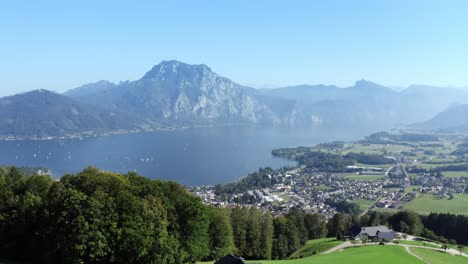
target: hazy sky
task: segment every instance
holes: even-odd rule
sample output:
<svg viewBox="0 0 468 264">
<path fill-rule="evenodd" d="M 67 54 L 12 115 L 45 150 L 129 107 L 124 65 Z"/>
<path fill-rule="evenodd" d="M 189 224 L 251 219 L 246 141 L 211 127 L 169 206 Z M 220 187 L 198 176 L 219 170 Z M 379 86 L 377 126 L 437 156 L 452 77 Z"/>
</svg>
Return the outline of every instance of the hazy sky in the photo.
<svg viewBox="0 0 468 264">
<path fill-rule="evenodd" d="M 216 72 L 242 84 L 262 86 L 269 85 L 273 86 L 322 83 L 348 86 L 358 79 L 366 79 L 386 85 L 405 86 L 413 83 L 460 86 L 468 85 L 468 1 L 418 1 L 412 0 L 328 1 L 203 1 L 199 0 L 175 1 L 33 1 L 0 1 L 0 96 L 38 88 L 60 91 L 103 79 L 114 81 L 138 79 L 153 66 L 163 60 L 175 59 L 194 64 L 205 63 Z"/>
</svg>

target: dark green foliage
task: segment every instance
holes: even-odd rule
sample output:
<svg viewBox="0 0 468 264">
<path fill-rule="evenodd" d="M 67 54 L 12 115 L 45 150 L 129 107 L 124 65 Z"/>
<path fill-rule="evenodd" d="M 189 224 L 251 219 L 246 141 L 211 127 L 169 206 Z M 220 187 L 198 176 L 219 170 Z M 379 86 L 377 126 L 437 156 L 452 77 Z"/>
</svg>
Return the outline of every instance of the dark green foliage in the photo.
<svg viewBox="0 0 468 264">
<path fill-rule="evenodd" d="M 411 211 L 401 211 L 397 213 L 390 216 L 388 220 L 393 229 L 400 232 L 411 234 L 416 236 L 420 235 L 423 230 L 424 227 L 421 221 L 421 220 L 420 216 L 416 213 Z"/>
<path fill-rule="evenodd" d="M 274 170 L 268 167 L 267 168 L 261 169 L 257 172 L 250 174 L 246 177 L 241 179 L 240 181 L 223 185 L 216 185 L 214 190 L 216 195 L 230 194 L 244 192 L 248 190 L 254 189 L 265 188 L 273 186 L 276 182 L 274 177 L 272 177 Z"/>
<path fill-rule="evenodd" d="M 288 148 L 273 150 L 272 155 L 297 161 L 300 165 L 305 165 L 307 170 L 311 171 L 316 170 L 330 172 L 341 172 L 352 171 L 346 167 L 352 165 L 357 162 L 361 163 L 374 165 L 394 163 L 394 160 L 386 158 L 382 155 L 359 153 L 349 153 L 343 156 L 320 151 L 316 151 L 310 148 L 302 147 L 297 148 Z"/>
<path fill-rule="evenodd" d="M 234 207 L 231 211 L 231 220 L 234 239 L 237 250 L 236 254 L 248 259 L 283 259 L 287 258 L 305 243 L 310 238 L 322 238 L 326 236 L 327 232 L 325 219 L 322 215 L 314 214 L 307 214 L 295 208 L 283 216 L 272 217 L 269 211 L 262 212 L 254 206 L 250 208 L 244 207 Z"/>
<path fill-rule="evenodd" d="M 342 240 L 347 231 L 346 220 L 345 215 L 342 213 L 338 213 L 333 216 L 333 218 L 328 221 L 327 225 L 328 233 L 328 237 L 334 237 L 341 238 L 337 240 Z"/>
<path fill-rule="evenodd" d="M 344 154 L 344 158 L 354 160 L 360 163 L 372 165 L 389 164 L 395 163 L 393 159 L 391 159 L 387 158 L 382 155 L 376 154 L 366 154 L 362 152 L 360 153 L 354 153 L 352 152 L 345 155 Z"/>
<path fill-rule="evenodd" d="M 273 248 L 272 259 L 284 259 L 288 257 L 298 249 L 301 247 L 300 238 L 298 231 L 296 227 L 292 221 L 285 217 L 281 216 L 274 219 L 273 223 L 274 223 L 275 237 L 273 241 Z"/>
<path fill-rule="evenodd" d="M 428 134 L 404 133 L 400 134 L 393 134 L 386 132 L 378 132 L 368 136 L 362 141 L 367 143 L 374 144 L 382 144 L 394 142 L 399 142 L 403 141 L 412 142 L 422 142 L 426 141 L 430 142 L 434 142 L 439 140 L 437 136 L 432 135 Z"/>
<path fill-rule="evenodd" d="M 430 230 L 436 235 L 456 240 L 460 244 L 468 245 L 468 216 L 460 215 L 444 214 L 440 214 L 432 213 L 427 216 L 423 217 L 423 222 L 425 227 Z"/>
<path fill-rule="evenodd" d="M 308 232 L 308 239 L 316 239 L 326 237 L 327 233 L 326 221 L 324 216 L 320 214 L 312 214 L 308 213 L 304 215 L 304 223 L 306 228 Z"/>
<path fill-rule="evenodd" d="M 354 203 L 350 203 L 345 200 L 339 201 L 334 201 L 330 199 L 327 199 L 326 202 L 328 204 L 331 206 L 336 208 L 338 210 L 337 211 L 346 213 L 351 214 L 359 214 L 360 212 L 360 206 Z"/>
<path fill-rule="evenodd" d="M 262 251 L 262 255 L 261 259 L 271 259 L 272 257 L 273 236 L 274 236 L 273 218 L 270 212 L 266 211 L 263 215 L 262 224 L 262 247 L 261 245 Z"/>
<path fill-rule="evenodd" d="M 262 243 L 262 215 L 260 210 L 257 207 L 253 206 L 249 209 L 248 216 L 248 222 L 246 236 L 246 242 L 247 247 L 245 257 L 249 259 L 259 259 L 263 256 Z"/>
<path fill-rule="evenodd" d="M 295 226 L 298 232 L 299 237 L 301 245 L 305 244 L 305 243 L 308 239 L 308 231 L 305 225 L 304 217 L 304 213 L 299 210 L 300 209 L 294 208 L 293 208 L 285 215 Z"/>
<path fill-rule="evenodd" d="M 248 210 L 246 207 L 234 207 L 231 213 L 232 231 L 233 229 L 234 242 L 236 249 L 236 253 L 239 255 L 244 255 L 247 251 L 247 240 Z"/>
<path fill-rule="evenodd" d="M 207 209 L 200 199 L 188 193 L 185 188 L 175 183 L 169 182 L 152 181 L 134 174 L 122 175 L 104 172 L 89 167 L 77 175 L 66 175 L 58 182 L 47 176 L 23 176 L 13 167 L 8 173 L 0 169 L 0 254 L 7 257 L 47 263 L 194 263 L 209 254 L 209 219 Z M 228 228 L 224 229 L 230 235 L 229 222 L 220 220 L 216 223 L 224 223 Z"/>
<path fill-rule="evenodd" d="M 233 232 L 231 225 L 230 213 L 228 209 L 217 208 L 213 207 L 209 207 L 209 215 L 210 223 L 208 232 L 209 234 L 209 254 L 206 259 L 209 260 L 218 259 L 232 252 L 234 248 Z"/>
</svg>

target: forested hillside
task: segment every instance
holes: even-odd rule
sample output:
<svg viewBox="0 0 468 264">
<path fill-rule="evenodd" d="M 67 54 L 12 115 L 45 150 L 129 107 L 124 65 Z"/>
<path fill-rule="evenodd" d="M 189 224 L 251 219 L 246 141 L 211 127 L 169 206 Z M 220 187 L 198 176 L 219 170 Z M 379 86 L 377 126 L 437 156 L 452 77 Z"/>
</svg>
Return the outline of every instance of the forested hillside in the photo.
<svg viewBox="0 0 468 264">
<path fill-rule="evenodd" d="M 15 167 L 8 168 L 0 167 L 0 256 L 13 259 L 31 261 L 38 263 L 192 263 L 202 260 L 214 260 L 231 252 L 249 259 L 287 259 L 308 240 L 326 237 L 344 238 L 352 227 L 379 225 L 387 225 L 398 231 L 447 242 L 467 244 L 468 217 L 451 215 L 433 215 L 422 217 L 415 213 L 404 211 L 391 215 L 373 212 L 363 216 L 339 213 L 327 221 L 323 215 L 306 213 L 299 208 L 293 208 L 284 215 L 272 216 L 269 211 L 262 211 L 256 207 L 217 208 L 203 204 L 201 199 L 191 194 L 182 186 L 174 182 L 151 180 L 133 173 L 122 175 L 103 171 L 90 167 L 75 175 L 65 175 L 58 181 L 48 176 L 40 175 L 25 176 Z"/>
</svg>

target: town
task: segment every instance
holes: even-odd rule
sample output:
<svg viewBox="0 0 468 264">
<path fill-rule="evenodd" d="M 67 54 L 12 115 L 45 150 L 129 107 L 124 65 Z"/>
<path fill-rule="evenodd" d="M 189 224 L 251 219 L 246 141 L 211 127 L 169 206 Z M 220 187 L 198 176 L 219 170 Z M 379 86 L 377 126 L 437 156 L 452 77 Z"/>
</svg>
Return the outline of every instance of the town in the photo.
<svg viewBox="0 0 468 264">
<path fill-rule="evenodd" d="M 256 186 L 251 184 L 244 188 L 234 188 L 220 192 L 218 186 L 205 186 L 189 187 L 189 190 L 199 196 L 207 204 L 223 207 L 232 207 L 240 205 L 250 206 L 255 205 L 276 215 L 286 214 L 290 208 L 300 208 L 306 212 L 319 213 L 330 219 L 338 210 L 347 213 L 364 214 L 370 210 L 393 212 L 400 209 L 410 209 L 424 213 L 433 211 L 419 206 L 423 201 L 448 204 L 447 208 L 438 208 L 439 212 L 450 212 L 450 205 L 456 205 L 458 201 L 466 201 L 467 196 L 465 191 L 468 184 L 468 175 L 461 171 L 437 171 L 438 166 L 446 166 L 455 161 L 459 164 L 460 156 L 454 155 L 449 156 L 442 151 L 438 154 L 420 148 L 423 143 L 415 143 L 410 147 L 401 142 L 390 144 L 372 144 L 360 142 L 343 144 L 339 147 L 324 144 L 311 148 L 310 151 L 327 151 L 331 153 L 336 152 L 342 155 L 346 149 L 359 147 L 362 151 L 367 149 L 368 153 L 378 154 L 390 161 L 388 164 L 372 165 L 357 162 L 354 164 L 345 166 L 342 171 L 337 172 L 322 168 L 316 158 L 311 164 L 300 163 L 296 166 L 274 170 L 270 169 L 261 177 L 266 177 L 268 184 L 264 186 Z M 304 154 L 304 148 L 297 148 L 294 152 L 297 161 L 298 153 Z M 444 159 L 444 163 L 439 162 L 438 159 Z M 437 166 L 428 167 L 437 162 Z M 388 148 L 394 152 L 389 153 Z M 395 151 L 399 147 L 399 151 Z"/>
</svg>

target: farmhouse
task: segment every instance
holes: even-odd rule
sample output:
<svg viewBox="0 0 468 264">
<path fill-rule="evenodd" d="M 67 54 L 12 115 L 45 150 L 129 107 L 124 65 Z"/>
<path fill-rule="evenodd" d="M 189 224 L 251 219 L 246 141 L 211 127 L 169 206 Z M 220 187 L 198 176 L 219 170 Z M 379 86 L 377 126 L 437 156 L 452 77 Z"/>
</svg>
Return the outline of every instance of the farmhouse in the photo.
<svg viewBox="0 0 468 264">
<path fill-rule="evenodd" d="M 370 227 L 362 227 L 359 233 L 355 234 L 351 234 L 354 235 L 354 239 L 360 240 L 364 239 L 368 239 L 373 241 L 377 241 L 392 240 L 395 238 L 396 232 L 392 230 L 385 226 L 374 226 Z"/>
<path fill-rule="evenodd" d="M 223 257 L 214 263 L 217 264 L 244 264 L 244 262 L 242 258 L 233 256 L 233 255 L 230 254 Z"/>
</svg>

